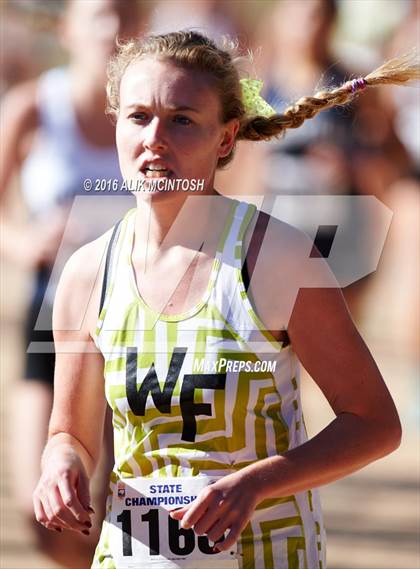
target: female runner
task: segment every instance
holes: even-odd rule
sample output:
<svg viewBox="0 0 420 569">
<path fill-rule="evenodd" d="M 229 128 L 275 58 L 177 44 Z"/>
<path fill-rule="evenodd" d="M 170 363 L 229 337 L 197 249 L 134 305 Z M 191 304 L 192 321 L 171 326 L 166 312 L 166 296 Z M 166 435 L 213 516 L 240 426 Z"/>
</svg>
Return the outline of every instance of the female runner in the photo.
<svg viewBox="0 0 420 569">
<path fill-rule="evenodd" d="M 311 259 L 312 244 L 306 235 L 242 202 L 219 195 L 213 186 L 216 169 L 231 161 L 236 140 L 264 140 L 297 126 L 324 108 L 348 102 L 365 86 L 409 81 L 420 74 L 410 58 L 394 60 L 365 77 L 299 101 L 282 115 L 274 115 L 249 82 L 240 82 L 233 57 L 196 32 L 177 32 L 125 44 L 110 66 L 107 102 L 116 119 L 117 146 L 123 178 L 135 185 L 137 204 L 111 231 L 77 251 L 65 266 L 55 300 L 53 323 L 57 355 L 54 403 L 40 481 L 33 495 L 37 519 L 49 529 L 85 531 L 90 523 L 89 482 L 98 459 L 106 398 L 113 409 L 116 464 L 111 476 L 107 515 L 93 563 L 93 567 L 192 568 L 326 568 L 325 534 L 316 486 L 330 483 L 397 449 L 402 433 L 397 411 L 376 364 L 354 326 L 342 298 L 321 258 Z M 337 417 L 323 430 L 308 441 L 300 401 L 298 359 L 322 389 Z M 174 190 L 176 180 L 188 181 L 189 191 Z M 312 284 L 294 294 L 302 282 L 309 283 L 308 270 Z"/>
</svg>

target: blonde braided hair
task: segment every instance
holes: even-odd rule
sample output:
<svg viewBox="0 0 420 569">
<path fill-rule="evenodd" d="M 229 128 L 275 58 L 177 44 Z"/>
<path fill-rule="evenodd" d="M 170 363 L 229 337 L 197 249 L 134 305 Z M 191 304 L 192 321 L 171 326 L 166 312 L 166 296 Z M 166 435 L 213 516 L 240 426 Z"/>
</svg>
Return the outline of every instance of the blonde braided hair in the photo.
<svg viewBox="0 0 420 569">
<path fill-rule="evenodd" d="M 354 80 L 347 81 L 340 86 L 327 90 L 317 91 L 313 96 L 303 97 L 289 107 L 281 114 L 277 114 L 270 117 L 253 117 L 243 121 L 237 139 L 252 140 L 266 140 L 284 134 L 287 129 L 300 127 L 305 120 L 312 118 L 323 110 L 333 107 L 347 104 L 355 99 L 363 88 L 378 85 L 403 85 L 410 81 L 420 79 L 420 68 L 418 56 L 415 51 L 389 60 L 367 75 L 359 79 L 359 88 L 354 89 Z"/>
<path fill-rule="evenodd" d="M 235 56 L 235 46 L 226 42 L 226 47 L 222 49 L 206 36 L 195 31 L 183 30 L 155 36 L 148 36 L 139 40 L 133 40 L 119 45 L 119 52 L 111 59 L 108 69 L 107 98 L 107 112 L 116 119 L 119 111 L 119 92 L 121 80 L 127 67 L 134 61 L 143 56 L 154 56 L 185 68 L 208 73 L 220 98 L 222 115 L 219 119 L 224 123 L 236 118 L 241 122 L 236 139 L 253 141 L 266 140 L 283 135 L 287 129 L 300 127 L 304 121 L 313 117 L 321 111 L 332 107 L 349 103 L 359 94 L 360 88 L 389 84 L 400 85 L 420 78 L 419 58 L 415 52 L 391 59 L 360 80 L 356 89 L 354 81 L 347 81 L 339 87 L 317 91 L 313 96 L 304 97 L 288 107 L 284 112 L 267 117 L 247 115 L 244 107 L 237 63 L 242 59 Z M 219 159 L 218 168 L 228 164 L 233 158 L 234 148 L 229 155 Z"/>
</svg>

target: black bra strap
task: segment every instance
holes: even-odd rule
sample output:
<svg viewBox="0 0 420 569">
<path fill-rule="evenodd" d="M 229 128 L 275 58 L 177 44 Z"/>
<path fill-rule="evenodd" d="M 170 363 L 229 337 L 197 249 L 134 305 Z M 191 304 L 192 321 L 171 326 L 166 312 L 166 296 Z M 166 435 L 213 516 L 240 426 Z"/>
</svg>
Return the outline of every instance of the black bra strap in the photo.
<svg viewBox="0 0 420 569">
<path fill-rule="evenodd" d="M 259 211 L 258 216 L 250 242 L 246 257 L 242 267 L 242 276 L 246 292 L 248 290 L 258 257 L 265 235 L 269 219 L 269 215 L 262 211 Z"/>
<path fill-rule="evenodd" d="M 245 290 L 247 291 L 249 287 L 250 283 L 250 280 L 248 272 L 247 264 L 247 260 L 246 257 L 242 267 L 242 279 L 244 283 Z"/>
<path fill-rule="evenodd" d="M 242 267 L 242 277 L 244 284 L 245 290 L 248 291 L 250 283 L 256 264 L 258 257 L 265 235 L 270 217 L 262 211 L 260 211 L 255 225 L 253 234 L 251 238 L 247 254 Z M 290 344 L 290 340 L 286 330 L 281 330 L 278 339 L 284 348 Z M 271 334 L 275 334 L 272 330 Z M 257 227 L 259 230 L 257 233 Z"/>
<path fill-rule="evenodd" d="M 120 229 L 122 220 L 119 220 L 115 225 L 109 242 L 107 248 L 105 267 L 102 285 L 100 304 L 99 311 L 99 316 L 102 311 L 108 287 L 109 276 L 109 272 L 112 260 L 112 256 Z"/>
</svg>

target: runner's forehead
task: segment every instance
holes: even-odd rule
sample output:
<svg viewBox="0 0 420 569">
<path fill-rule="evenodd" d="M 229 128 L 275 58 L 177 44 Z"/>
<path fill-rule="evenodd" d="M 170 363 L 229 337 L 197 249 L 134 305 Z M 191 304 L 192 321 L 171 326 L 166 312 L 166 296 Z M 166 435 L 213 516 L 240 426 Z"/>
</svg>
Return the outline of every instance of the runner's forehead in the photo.
<svg viewBox="0 0 420 569">
<path fill-rule="evenodd" d="M 203 109 L 218 111 L 220 103 L 218 95 L 212 83 L 210 75 L 199 71 L 185 69 L 175 65 L 169 61 L 164 61 L 151 58 L 144 58 L 130 64 L 122 77 L 120 88 L 120 104 L 125 107 L 134 106 L 148 106 L 154 103 L 158 103 L 167 107 L 175 109 L 193 110 L 199 112 Z"/>
</svg>

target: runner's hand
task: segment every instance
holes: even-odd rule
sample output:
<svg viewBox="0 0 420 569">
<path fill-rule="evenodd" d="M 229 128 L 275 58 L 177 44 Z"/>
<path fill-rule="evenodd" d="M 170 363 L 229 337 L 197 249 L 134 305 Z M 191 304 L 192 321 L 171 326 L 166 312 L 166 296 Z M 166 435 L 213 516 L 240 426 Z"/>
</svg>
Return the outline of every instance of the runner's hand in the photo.
<svg viewBox="0 0 420 569">
<path fill-rule="evenodd" d="M 33 495 L 33 500 L 36 519 L 48 529 L 54 529 L 58 531 L 65 529 L 77 531 L 88 534 L 91 526 L 90 515 L 94 513 L 90 505 L 89 481 L 81 460 L 76 451 L 60 451 L 49 457 Z"/>
<path fill-rule="evenodd" d="M 229 550 L 238 540 L 241 533 L 248 523 L 250 518 L 254 511 L 257 504 L 260 500 L 257 494 L 255 482 L 246 474 L 239 472 L 224 477 L 203 489 L 196 499 L 192 504 L 170 512 L 171 517 L 177 520 L 182 520 L 181 525 L 184 529 L 193 528 L 197 535 L 206 534 L 211 541 L 216 542 L 223 536 L 226 530 L 230 530 L 226 538 L 214 547 L 218 550 Z"/>
</svg>

